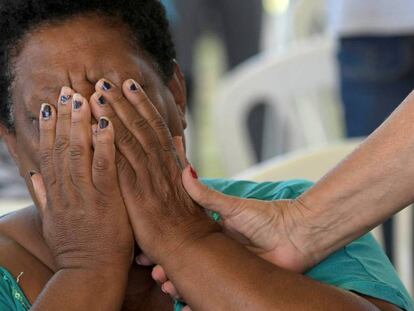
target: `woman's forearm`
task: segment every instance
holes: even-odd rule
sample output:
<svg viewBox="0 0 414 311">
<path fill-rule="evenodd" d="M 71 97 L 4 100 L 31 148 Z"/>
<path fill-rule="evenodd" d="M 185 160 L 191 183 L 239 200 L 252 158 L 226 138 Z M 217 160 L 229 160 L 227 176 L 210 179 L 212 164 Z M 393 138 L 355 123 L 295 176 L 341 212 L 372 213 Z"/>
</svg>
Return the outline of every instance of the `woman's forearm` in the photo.
<svg viewBox="0 0 414 311">
<path fill-rule="evenodd" d="M 306 206 L 305 211 L 307 228 L 303 230 L 303 247 L 311 252 L 318 261 L 376 226 L 414 201 L 414 93 L 410 95 L 382 126 L 367 139 L 362 145 L 299 199 Z"/>
<path fill-rule="evenodd" d="M 312 280 L 302 275 L 289 272 L 261 259 L 247 250 L 241 245 L 220 233 L 215 233 L 183 249 L 180 254 L 165 259 L 162 263 L 168 276 L 176 286 L 186 302 L 195 310 L 331 310 L 335 309 L 348 310 L 377 310 L 375 306 L 358 296 Z"/>
<path fill-rule="evenodd" d="M 61 310 L 63 311 L 88 310 L 106 311 L 121 310 L 124 298 L 127 281 L 127 273 L 120 271 L 114 271 L 112 273 L 110 268 L 103 270 L 75 269 L 60 270 L 53 276 L 35 302 L 31 310 Z"/>
</svg>

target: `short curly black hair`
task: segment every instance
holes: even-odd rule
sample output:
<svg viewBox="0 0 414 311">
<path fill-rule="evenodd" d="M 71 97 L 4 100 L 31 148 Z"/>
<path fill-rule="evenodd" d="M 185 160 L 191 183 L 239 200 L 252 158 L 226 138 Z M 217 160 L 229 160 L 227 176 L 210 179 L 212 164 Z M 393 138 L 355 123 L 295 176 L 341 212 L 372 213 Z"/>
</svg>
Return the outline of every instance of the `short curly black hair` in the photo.
<svg viewBox="0 0 414 311">
<path fill-rule="evenodd" d="M 47 23 L 67 18 L 76 15 L 91 13 L 98 13 L 104 16 L 118 18 L 128 26 L 135 41 L 156 63 L 160 74 L 165 82 L 171 78 L 174 68 L 175 50 L 165 10 L 159 0 L 0 0 L 0 123 L 9 129 L 13 128 L 11 93 L 10 87 L 12 83 L 12 59 L 19 52 L 12 53 L 12 51 L 24 37 L 28 33 L 37 27 Z"/>
</svg>

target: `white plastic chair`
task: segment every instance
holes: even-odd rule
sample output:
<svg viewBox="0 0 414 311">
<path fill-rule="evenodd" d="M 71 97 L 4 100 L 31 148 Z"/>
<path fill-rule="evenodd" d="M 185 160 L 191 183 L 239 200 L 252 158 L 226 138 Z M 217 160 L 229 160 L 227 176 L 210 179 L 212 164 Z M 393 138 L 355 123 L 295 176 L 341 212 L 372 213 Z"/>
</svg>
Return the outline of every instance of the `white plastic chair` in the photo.
<svg viewBox="0 0 414 311">
<path fill-rule="evenodd" d="M 249 113 L 257 103 L 264 102 L 268 105 L 264 127 L 265 131 L 263 139 L 263 156 L 268 158 L 294 150 L 335 140 L 342 136 L 342 121 L 340 108 L 337 92 L 337 78 L 335 60 L 335 44 L 331 41 L 324 38 L 319 38 L 296 45 L 288 53 L 276 56 L 268 53 L 259 56 L 247 62 L 226 76 L 219 84 L 219 89 L 213 105 L 213 129 L 220 149 L 223 163 L 228 175 L 233 175 L 253 165 L 256 161 L 252 145 L 248 140 L 247 120 Z"/>
<path fill-rule="evenodd" d="M 253 167 L 235 176 L 234 179 L 241 180 L 250 180 L 260 182 L 293 179 L 307 179 L 315 182 L 319 179 L 349 154 L 361 143 L 361 139 L 354 139 L 318 147 L 294 152 L 281 156 L 275 158 Z M 400 276 L 409 291 L 413 293 L 413 253 L 412 249 L 413 241 L 413 229 L 412 223 L 413 215 L 412 206 L 404 210 L 394 217 L 395 222 L 394 231 L 395 240 L 394 244 L 395 261 L 395 265 Z M 383 246 L 383 236 L 381 226 L 375 228 L 372 232 L 377 241 Z"/>
<path fill-rule="evenodd" d="M 349 154 L 364 140 L 361 139 L 348 139 L 350 140 L 341 141 L 334 143 L 295 151 L 279 156 L 278 156 L 254 166 L 234 176 L 235 179 L 242 180 L 264 181 L 294 179 L 305 179 L 313 181 L 317 181 Z"/>
<path fill-rule="evenodd" d="M 0 217 L 12 212 L 16 211 L 29 206 L 34 203 L 29 200 L 0 200 Z"/>
</svg>

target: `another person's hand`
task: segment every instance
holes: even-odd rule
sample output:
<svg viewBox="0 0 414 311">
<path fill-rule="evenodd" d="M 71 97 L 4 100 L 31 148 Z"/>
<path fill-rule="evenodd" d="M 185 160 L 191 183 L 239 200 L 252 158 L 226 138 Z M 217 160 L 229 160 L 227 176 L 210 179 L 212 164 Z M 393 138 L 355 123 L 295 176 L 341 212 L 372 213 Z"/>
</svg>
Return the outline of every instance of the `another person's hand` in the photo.
<svg viewBox="0 0 414 311">
<path fill-rule="evenodd" d="M 303 243 L 304 237 L 300 234 L 305 232 L 306 224 L 304 216 L 311 212 L 306 206 L 301 203 L 300 199 L 294 200 L 264 201 L 238 198 L 225 195 L 209 188 L 200 181 L 190 166 L 183 171 L 183 183 L 186 190 L 193 200 L 206 209 L 218 213 L 220 217 L 220 222 L 227 234 L 246 246 L 250 250 L 262 258 L 280 267 L 297 272 L 303 272 L 314 265 L 314 259 L 307 253 Z"/>
<path fill-rule="evenodd" d="M 66 269 L 80 269 L 106 271 L 118 271 L 117 275 L 127 275 L 133 257 L 133 235 L 118 183 L 115 156 L 114 132 L 111 122 L 107 119 L 100 119 L 93 151 L 92 146 L 91 112 L 88 101 L 68 88 L 63 88 L 56 110 L 52 105 L 43 104 L 40 117 L 40 162 L 41 174 L 31 172 L 34 193 L 37 199 L 42 221 L 44 238 L 51 251 L 57 270 Z"/>
<path fill-rule="evenodd" d="M 219 226 L 212 222 L 200 206 L 193 202 L 183 187 L 181 179 L 182 169 L 177 157 L 170 132 L 163 119 L 142 88 L 138 83 L 132 80 L 125 81 L 121 89 L 116 86 L 108 80 L 100 80 L 96 86 L 96 93 L 92 96 L 91 101 L 95 117 L 107 116 L 114 121 L 116 134 L 116 144 L 119 150 L 118 171 L 122 194 L 126 205 L 137 243 L 153 262 L 162 263 L 163 259 L 178 256 L 180 251 L 193 242 L 220 230 Z"/>
<path fill-rule="evenodd" d="M 183 172 L 183 183 L 187 191 L 196 202 L 208 210 L 220 213 L 220 223 L 227 234 L 246 246 L 250 250 L 264 259 L 280 267 L 297 272 L 303 272 L 315 264 L 314 259 L 306 253 L 302 243 L 303 237 L 299 237 L 300 233 L 305 232 L 302 227 L 307 227 L 303 216 L 310 211 L 298 200 L 268 201 L 261 201 L 249 199 L 242 199 L 225 195 L 209 188 L 200 182 L 189 165 Z M 159 265 L 154 267 L 152 275 L 164 292 L 169 294 L 173 299 L 179 299 L 180 296 L 174 285 L 168 278 L 163 268 Z M 138 262 L 145 265 L 151 263 L 142 255 L 137 258 Z"/>
</svg>

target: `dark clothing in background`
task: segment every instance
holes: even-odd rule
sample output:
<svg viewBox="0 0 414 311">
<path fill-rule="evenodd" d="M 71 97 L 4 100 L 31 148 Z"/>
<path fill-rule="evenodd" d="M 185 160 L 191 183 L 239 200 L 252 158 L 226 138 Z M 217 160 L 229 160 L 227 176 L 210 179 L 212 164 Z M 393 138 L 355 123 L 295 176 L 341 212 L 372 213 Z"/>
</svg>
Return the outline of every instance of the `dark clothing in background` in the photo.
<svg viewBox="0 0 414 311">
<path fill-rule="evenodd" d="M 224 42 L 227 58 L 228 67 L 231 69 L 259 52 L 262 26 L 263 9 L 261 0 L 174 0 L 175 6 L 177 13 L 177 18 L 173 26 L 174 40 L 176 44 L 178 59 L 181 67 L 189 82 L 189 98 L 192 99 L 193 77 L 194 49 L 197 41 L 204 32 L 209 31 L 218 34 Z"/>
<path fill-rule="evenodd" d="M 229 68 L 232 68 L 259 52 L 262 24 L 262 18 L 263 12 L 261 0 L 182 0 L 174 0 L 178 16 L 173 31 L 175 35 L 175 40 L 179 61 L 184 72 L 190 72 L 192 68 L 195 42 L 204 31 L 211 31 L 217 33 L 223 40 L 227 52 Z"/>
<path fill-rule="evenodd" d="M 339 58 L 341 79 L 341 91 L 345 114 L 347 133 L 348 137 L 368 136 L 392 113 L 414 88 L 414 36 L 394 36 L 390 37 L 383 36 L 379 37 L 362 37 L 342 38 L 340 42 Z"/>
</svg>

